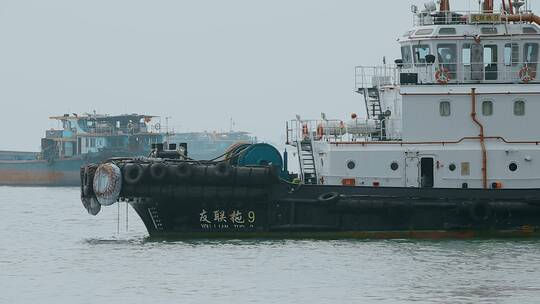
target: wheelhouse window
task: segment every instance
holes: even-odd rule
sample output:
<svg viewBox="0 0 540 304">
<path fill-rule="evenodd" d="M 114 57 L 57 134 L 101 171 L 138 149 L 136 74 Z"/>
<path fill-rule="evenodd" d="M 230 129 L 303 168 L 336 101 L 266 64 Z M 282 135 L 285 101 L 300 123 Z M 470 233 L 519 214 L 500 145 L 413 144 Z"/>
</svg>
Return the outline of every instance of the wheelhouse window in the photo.
<svg viewBox="0 0 540 304">
<path fill-rule="evenodd" d="M 497 66 L 497 57 L 498 59 L 497 45 L 485 45 L 484 48 L 484 60 L 485 76 L 485 80 L 497 80 L 498 71 Z"/>
<path fill-rule="evenodd" d="M 448 69 L 449 73 L 450 79 L 456 79 L 457 63 L 457 48 L 456 44 L 437 44 L 437 51 L 439 63 L 442 67 Z"/>
<path fill-rule="evenodd" d="M 532 27 L 524 27 L 523 29 L 523 33 L 526 34 L 534 34 L 538 33 L 537 29 L 536 29 Z"/>
<path fill-rule="evenodd" d="M 413 63 L 411 47 L 409 46 L 404 46 L 402 47 L 401 48 L 401 52 L 403 63 L 403 68 L 407 69 L 412 67 L 412 63 Z"/>
<path fill-rule="evenodd" d="M 491 27 L 483 27 L 485 28 L 481 28 L 481 33 L 486 35 L 490 35 L 497 34 L 498 32 L 497 28 Z"/>
<path fill-rule="evenodd" d="M 429 35 L 433 33 L 433 29 L 420 29 L 416 31 L 415 36 L 424 36 Z"/>
<path fill-rule="evenodd" d="M 471 64 L 471 45 L 469 44 L 463 44 L 462 49 L 462 62 L 464 66 L 470 66 Z"/>
<path fill-rule="evenodd" d="M 451 105 L 450 101 L 441 101 L 439 104 L 439 108 L 440 116 L 445 117 L 447 117 L 451 115 Z"/>
<path fill-rule="evenodd" d="M 456 29 L 454 28 L 441 28 L 439 31 L 439 35 L 456 35 Z"/>
<path fill-rule="evenodd" d="M 536 63 L 538 59 L 538 44 L 536 43 L 525 43 L 524 46 L 524 62 L 529 63 Z"/>
<path fill-rule="evenodd" d="M 505 44 L 504 53 L 504 62 L 505 66 L 515 66 L 520 63 L 519 62 L 519 45 L 516 43 L 507 43 L 509 44 Z"/>
<path fill-rule="evenodd" d="M 524 116 L 525 114 L 525 103 L 523 100 L 519 100 L 514 102 L 514 115 L 517 116 Z"/>
<path fill-rule="evenodd" d="M 403 37 L 410 37 L 414 32 L 414 30 L 412 30 L 405 32 L 403 35 Z"/>
<path fill-rule="evenodd" d="M 482 102 L 482 115 L 485 116 L 492 116 L 493 114 L 493 102 L 490 100 L 486 100 Z"/>
<path fill-rule="evenodd" d="M 430 53 L 430 46 L 428 45 L 414 45 L 413 48 L 414 61 L 417 66 L 420 65 L 425 65 L 426 63 L 426 56 L 431 54 Z"/>
</svg>

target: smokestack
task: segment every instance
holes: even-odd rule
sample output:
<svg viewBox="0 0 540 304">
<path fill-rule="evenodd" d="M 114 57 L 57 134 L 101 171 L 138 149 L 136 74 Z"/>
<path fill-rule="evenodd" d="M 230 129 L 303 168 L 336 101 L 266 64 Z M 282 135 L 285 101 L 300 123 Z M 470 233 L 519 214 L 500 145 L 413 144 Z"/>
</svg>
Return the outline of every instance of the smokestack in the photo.
<svg viewBox="0 0 540 304">
<path fill-rule="evenodd" d="M 440 11 L 443 12 L 449 12 L 450 10 L 450 0 L 441 0 L 440 5 Z"/>
<path fill-rule="evenodd" d="M 483 7 L 483 11 L 487 13 L 492 13 L 493 11 L 493 0 L 485 0 L 484 3 Z"/>
</svg>

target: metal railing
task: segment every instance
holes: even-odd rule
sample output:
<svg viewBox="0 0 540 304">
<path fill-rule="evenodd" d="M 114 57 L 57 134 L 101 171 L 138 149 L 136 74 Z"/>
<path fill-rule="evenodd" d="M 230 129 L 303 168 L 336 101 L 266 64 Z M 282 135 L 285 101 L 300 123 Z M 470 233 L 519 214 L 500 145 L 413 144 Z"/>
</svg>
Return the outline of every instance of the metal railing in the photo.
<svg viewBox="0 0 540 304">
<path fill-rule="evenodd" d="M 394 65 L 385 65 L 381 66 L 359 66 L 355 67 L 355 89 L 371 88 L 375 87 L 379 88 L 383 86 L 395 86 L 399 84 L 399 69 Z"/>
<path fill-rule="evenodd" d="M 402 85 L 413 84 L 457 84 L 480 83 L 540 83 L 540 77 L 538 74 L 539 62 L 486 63 L 482 62 L 466 62 L 468 63 L 418 64 L 405 63 L 401 68 L 389 65 L 374 67 L 357 66 L 355 69 L 355 90 L 401 85 L 401 73 L 406 73 L 415 74 L 419 77 L 417 83 L 406 83 Z"/>
<path fill-rule="evenodd" d="M 507 19 L 503 17 L 509 13 L 501 10 L 495 10 L 491 12 L 475 10 L 477 11 L 470 10 L 465 11 L 434 11 L 430 12 L 426 11 L 419 12 L 413 15 L 413 25 L 416 26 L 439 25 L 472 24 L 480 23 L 485 24 L 497 24 L 508 23 Z M 531 13 L 531 11 L 527 9 L 523 9 L 515 13 L 517 15 L 522 15 Z"/>
<path fill-rule="evenodd" d="M 413 73 L 418 75 L 418 84 L 450 84 L 473 83 L 522 83 L 539 82 L 537 76 L 538 62 L 524 62 L 502 63 L 466 62 L 468 63 L 454 63 L 409 65 L 409 67 L 400 69 L 400 73 Z"/>
<path fill-rule="evenodd" d="M 287 123 L 287 144 L 294 146 L 303 141 L 327 141 L 340 142 L 338 141 L 348 142 L 361 140 L 368 141 L 374 136 L 380 138 L 382 131 L 374 120 L 362 119 L 357 119 L 347 122 L 340 120 L 292 120 Z"/>
</svg>

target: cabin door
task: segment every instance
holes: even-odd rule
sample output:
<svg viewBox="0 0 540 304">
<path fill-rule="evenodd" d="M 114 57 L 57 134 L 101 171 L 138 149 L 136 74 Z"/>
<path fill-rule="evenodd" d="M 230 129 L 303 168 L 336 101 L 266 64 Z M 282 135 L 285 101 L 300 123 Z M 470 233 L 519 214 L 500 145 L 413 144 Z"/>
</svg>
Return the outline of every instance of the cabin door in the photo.
<svg viewBox="0 0 540 304">
<path fill-rule="evenodd" d="M 406 157 L 405 160 L 405 186 L 408 187 L 419 187 L 419 158 L 417 157 Z"/>
</svg>

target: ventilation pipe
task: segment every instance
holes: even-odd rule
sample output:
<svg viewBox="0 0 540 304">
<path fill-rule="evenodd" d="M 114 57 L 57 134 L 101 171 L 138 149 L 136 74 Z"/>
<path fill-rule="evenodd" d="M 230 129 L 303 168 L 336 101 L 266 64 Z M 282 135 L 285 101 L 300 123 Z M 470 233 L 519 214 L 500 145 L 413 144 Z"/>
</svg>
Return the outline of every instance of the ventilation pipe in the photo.
<svg viewBox="0 0 540 304">
<path fill-rule="evenodd" d="M 480 132 L 479 136 L 479 140 L 481 145 L 482 159 L 482 185 L 484 189 L 488 189 L 487 180 L 487 151 L 485 143 L 485 136 L 484 127 L 482 123 L 477 119 L 476 107 L 476 103 L 477 97 L 476 88 L 471 88 L 471 101 L 472 105 L 471 114 L 470 114 L 473 121 L 479 128 Z"/>
<path fill-rule="evenodd" d="M 503 16 L 501 17 L 503 21 L 512 22 L 524 22 L 535 23 L 540 26 L 540 16 L 530 13 L 531 14 L 515 15 L 511 15 Z"/>
</svg>

